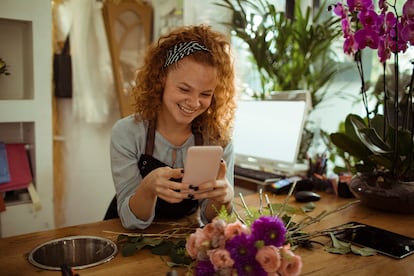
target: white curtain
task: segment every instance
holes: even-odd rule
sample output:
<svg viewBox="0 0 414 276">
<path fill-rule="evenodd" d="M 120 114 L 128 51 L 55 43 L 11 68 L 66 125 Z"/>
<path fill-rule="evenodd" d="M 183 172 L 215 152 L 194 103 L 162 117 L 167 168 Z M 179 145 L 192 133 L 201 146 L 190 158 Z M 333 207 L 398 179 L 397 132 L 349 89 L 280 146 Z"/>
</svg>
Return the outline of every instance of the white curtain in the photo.
<svg viewBox="0 0 414 276">
<path fill-rule="evenodd" d="M 111 60 L 102 13 L 102 2 L 94 0 L 71 0 L 66 3 L 72 15 L 72 22 L 70 30 L 70 44 L 72 57 L 73 95 L 73 113 L 74 117 L 88 123 L 103 123 L 107 122 L 117 103 L 112 68 Z"/>
</svg>

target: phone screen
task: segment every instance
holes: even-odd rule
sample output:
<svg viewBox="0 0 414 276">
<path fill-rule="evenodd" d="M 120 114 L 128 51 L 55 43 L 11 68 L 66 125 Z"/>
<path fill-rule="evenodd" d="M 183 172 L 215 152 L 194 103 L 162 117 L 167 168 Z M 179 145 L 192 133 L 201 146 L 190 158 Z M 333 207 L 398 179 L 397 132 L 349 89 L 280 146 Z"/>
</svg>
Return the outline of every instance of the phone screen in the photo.
<svg viewBox="0 0 414 276">
<path fill-rule="evenodd" d="M 272 183 L 268 186 L 268 190 L 274 193 L 278 194 L 283 193 L 287 193 L 292 185 L 294 183 L 289 179 L 282 179 Z"/>
<path fill-rule="evenodd" d="M 414 239 L 409 237 L 398 234 L 387 230 L 364 224 L 357 222 L 350 222 L 349 224 L 358 225 L 362 225 L 363 227 L 354 228 L 345 230 L 337 233 L 335 235 L 338 239 L 356 244 L 357 245 L 367 247 L 374 249 L 380 253 L 394 258 L 400 259 L 414 253 Z"/>
<path fill-rule="evenodd" d="M 220 162 L 223 152 L 223 148 L 220 146 L 193 146 L 188 149 L 187 154 L 185 159 L 184 170 L 184 174 L 182 182 L 194 185 L 198 185 L 204 182 L 209 181 L 215 180 L 220 166 Z"/>
</svg>

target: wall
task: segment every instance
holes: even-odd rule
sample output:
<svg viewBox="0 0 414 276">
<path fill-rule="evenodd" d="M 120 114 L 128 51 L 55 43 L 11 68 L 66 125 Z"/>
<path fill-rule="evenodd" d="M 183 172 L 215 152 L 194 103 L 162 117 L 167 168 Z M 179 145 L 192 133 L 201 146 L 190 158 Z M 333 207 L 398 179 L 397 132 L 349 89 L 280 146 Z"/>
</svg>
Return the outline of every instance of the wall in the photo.
<svg viewBox="0 0 414 276">
<path fill-rule="evenodd" d="M 63 192 L 62 211 L 63 220 L 61 226 L 66 226 L 102 220 L 111 200 L 115 194 L 110 168 L 109 153 L 109 144 L 111 127 L 119 117 L 119 109 L 114 109 L 111 117 L 106 124 L 93 124 L 80 121 L 75 119 L 73 115 L 72 100 L 68 99 L 58 99 L 57 103 L 63 136 L 57 138 L 62 139 L 63 166 L 64 186 Z"/>
</svg>

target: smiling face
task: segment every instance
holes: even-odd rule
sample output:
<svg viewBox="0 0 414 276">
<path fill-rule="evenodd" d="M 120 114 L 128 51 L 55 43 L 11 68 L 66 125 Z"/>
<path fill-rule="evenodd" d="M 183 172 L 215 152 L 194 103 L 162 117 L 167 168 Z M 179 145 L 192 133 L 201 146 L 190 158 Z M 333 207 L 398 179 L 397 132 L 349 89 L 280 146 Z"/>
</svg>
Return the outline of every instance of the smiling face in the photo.
<svg viewBox="0 0 414 276">
<path fill-rule="evenodd" d="M 180 127 L 189 127 L 194 119 L 206 111 L 211 104 L 215 88 L 217 84 L 217 78 L 216 71 L 214 67 L 198 63 L 194 61 L 190 58 L 186 57 L 181 60 L 177 67 L 172 68 L 167 75 L 163 96 L 163 100 L 161 109 L 158 115 L 161 120 L 168 123 L 169 126 Z"/>
</svg>

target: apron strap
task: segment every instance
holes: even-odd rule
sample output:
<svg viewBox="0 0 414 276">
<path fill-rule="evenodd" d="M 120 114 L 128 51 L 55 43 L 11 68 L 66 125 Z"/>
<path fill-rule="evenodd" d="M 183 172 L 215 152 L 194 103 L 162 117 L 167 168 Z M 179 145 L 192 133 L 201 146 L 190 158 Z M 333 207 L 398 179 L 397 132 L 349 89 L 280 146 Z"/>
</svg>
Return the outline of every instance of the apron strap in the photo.
<svg viewBox="0 0 414 276">
<path fill-rule="evenodd" d="M 195 138 L 195 144 L 196 146 L 200 146 L 204 144 L 203 137 L 200 129 L 193 126 L 192 128 L 192 132 Z"/>
<path fill-rule="evenodd" d="M 146 143 L 145 154 L 151 156 L 152 156 L 153 151 L 154 147 L 155 136 L 156 126 L 155 121 L 150 120 L 149 123 L 147 132 Z M 204 144 L 203 143 L 203 137 L 200 130 L 193 127 L 192 130 L 195 140 L 195 145 L 199 146 Z"/>
<path fill-rule="evenodd" d="M 154 147 L 155 135 L 155 121 L 151 121 L 153 120 L 149 121 L 149 125 L 147 131 L 146 143 L 145 154 L 151 156 L 152 156 L 153 151 Z"/>
</svg>

